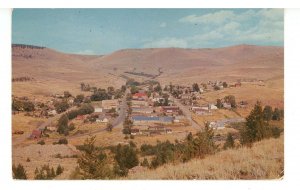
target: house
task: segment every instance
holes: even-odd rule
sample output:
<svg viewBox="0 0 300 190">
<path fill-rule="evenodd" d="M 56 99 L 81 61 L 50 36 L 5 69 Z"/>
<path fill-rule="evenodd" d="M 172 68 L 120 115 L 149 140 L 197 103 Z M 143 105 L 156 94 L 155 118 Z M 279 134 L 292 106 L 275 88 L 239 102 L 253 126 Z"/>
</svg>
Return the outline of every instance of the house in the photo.
<svg viewBox="0 0 300 190">
<path fill-rule="evenodd" d="M 102 113 L 103 111 L 103 109 L 99 107 L 95 107 L 94 110 L 95 113 Z"/>
<path fill-rule="evenodd" d="M 48 116 L 53 116 L 57 115 L 57 113 L 55 109 L 48 111 Z"/>
<path fill-rule="evenodd" d="M 234 86 L 237 87 L 241 87 L 241 82 L 237 82 L 239 83 L 235 83 Z"/>
<path fill-rule="evenodd" d="M 188 100 L 192 97 L 191 96 L 190 94 L 182 94 L 181 97 L 181 99 Z"/>
<path fill-rule="evenodd" d="M 47 126 L 46 129 L 52 132 L 57 131 L 57 127 L 55 126 Z"/>
<path fill-rule="evenodd" d="M 136 113 L 149 114 L 153 113 L 153 109 L 149 107 L 133 107 L 132 109 L 132 113 Z"/>
<path fill-rule="evenodd" d="M 139 100 L 132 100 L 131 103 L 132 103 L 132 107 L 141 107 L 148 106 L 149 105 L 147 101 Z"/>
<path fill-rule="evenodd" d="M 212 104 L 209 104 L 209 109 L 212 110 L 217 110 L 218 109 L 216 105 Z"/>
<path fill-rule="evenodd" d="M 76 120 L 84 120 L 85 119 L 85 115 L 77 115 Z"/>
<path fill-rule="evenodd" d="M 205 110 L 209 111 L 209 106 L 194 106 L 190 109 L 193 111 L 201 109 L 201 110 Z"/>
<path fill-rule="evenodd" d="M 103 115 L 99 115 L 99 116 L 96 120 L 97 123 L 108 123 L 109 122 L 109 118 L 107 116 Z"/>
<path fill-rule="evenodd" d="M 131 133 L 129 134 L 133 135 L 136 135 L 140 133 L 140 131 L 141 130 L 137 129 L 133 128 L 135 129 L 131 129 Z"/>
<path fill-rule="evenodd" d="M 153 116 L 149 116 L 135 115 L 137 116 L 132 116 L 133 124 L 136 125 L 136 124 L 139 125 L 146 125 L 152 123 L 163 123 L 167 124 L 168 123 L 172 123 L 174 119 L 173 117 L 169 117 L 167 116 L 163 117 Z"/>
<path fill-rule="evenodd" d="M 42 131 L 40 130 L 33 130 L 30 136 L 31 139 L 37 139 L 41 138 L 42 134 Z"/>
<path fill-rule="evenodd" d="M 198 115 L 212 115 L 212 114 L 209 109 L 197 108 L 198 109 L 194 109 L 194 112 Z"/>
<path fill-rule="evenodd" d="M 115 99 L 111 100 L 102 100 L 101 104 L 102 102 L 102 108 L 106 110 L 108 110 L 114 108 L 116 109 L 117 108 L 119 104 L 118 99 Z"/>
<path fill-rule="evenodd" d="M 223 104 L 222 102 L 223 107 L 226 109 L 231 109 L 231 104 L 229 103 L 224 102 Z"/>
<path fill-rule="evenodd" d="M 179 107 L 173 106 L 162 106 L 162 111 L 167 114 L 178 114 L 179 110 Z"/>
<path fill-rule="evenodd" d="M 175 116 L 174 121 L 176 123 L 178 123 L 185 119 L 185 116 Z"/>
<path fill-rule="evenodd" d="M 132 96 L 133 101 L 134 100 L 147 100 L 148 98 L 147 94 L 140 92 L 136 93 Z"/>
<path fill-rule="evenodd" d="M 173 133 L 172 132 L 172 129 L 168 129 L 170 128 L 166 129 L 166 133 L 169 134 Z"/>
</svg>

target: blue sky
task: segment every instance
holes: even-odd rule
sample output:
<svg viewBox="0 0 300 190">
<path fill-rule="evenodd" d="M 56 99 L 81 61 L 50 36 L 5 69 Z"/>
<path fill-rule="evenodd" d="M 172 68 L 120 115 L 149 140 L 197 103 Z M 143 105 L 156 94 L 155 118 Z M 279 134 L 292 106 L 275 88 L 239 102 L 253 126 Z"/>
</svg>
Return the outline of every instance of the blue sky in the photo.
<svg viewBox="0 0 300 190">
<path fill-rule="evenodd" d="M 12 19 L 12 43 L 19 43 L 44 46 L 68 53 L 87 54 L 107 54 L 120 49 L 135 48 L 177 47 L 184 48 L 208 48 L 221 47 L 240 44 L 268 45 L 283 46 L 284 40 L 284 9 L 14 9 Z"/>
</svg>

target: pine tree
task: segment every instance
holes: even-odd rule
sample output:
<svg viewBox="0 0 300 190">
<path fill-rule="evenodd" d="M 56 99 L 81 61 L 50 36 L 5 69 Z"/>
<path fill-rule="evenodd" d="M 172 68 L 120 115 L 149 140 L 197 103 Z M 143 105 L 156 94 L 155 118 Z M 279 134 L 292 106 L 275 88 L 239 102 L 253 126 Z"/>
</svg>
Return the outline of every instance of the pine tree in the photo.
<svg viewBox="0 0 300 190">
<path fill-rule="evenodd" d="M 18 164 L 17 168 L 14 164 L 12 168 L 13 174 L 13 178 L 16 179 L 25 179 L 25 180 L 27 179 L 27 175 L 25 170 L 23 166 L 20 164 Z"/>
<path fill-rule="evenodd" d="M 264 121 L 264 116 L 261 104 L 259 103 L 261 102 L 257 102 L 253 109 L 249 115 L 246 119 L 246 124 L 245 128 L 241 131 L 241 142 L 242 144 L 251 145 L 253 142 L 262 140 L 262 139 L 267 137 L 269 136 L 268 131 L 269 133 L 268 126 L 268 125 L 266 121 Z"/>
<path fill-rule="evenodd" d="M 228 133 L 226 141 L 223 147 L 223 149 L 234 148 L 234 141 L 233 137 L 231 133 Z"/>
<path fill-rule="evenodd" d="M 95 141 L 95 136 L 86 139 L 83 146 L 81 150 L 82 154 L 80 158 L 79 158 L 77 162 L 78 162 L 80 170 L 80 175 L 81 175 L 83 179 L 108 179 L 112 177 L 112 171 L 108 164 L 107 157 L 105 153 L 103 153 L 94 145 Z"/>
<path fill-rule="evenodd" d="M 144 158 L 143 163 L 142 161 L 141 166 L 145 167 L 149 167 L 150 166 L 147 158 Z"/>
</svg>

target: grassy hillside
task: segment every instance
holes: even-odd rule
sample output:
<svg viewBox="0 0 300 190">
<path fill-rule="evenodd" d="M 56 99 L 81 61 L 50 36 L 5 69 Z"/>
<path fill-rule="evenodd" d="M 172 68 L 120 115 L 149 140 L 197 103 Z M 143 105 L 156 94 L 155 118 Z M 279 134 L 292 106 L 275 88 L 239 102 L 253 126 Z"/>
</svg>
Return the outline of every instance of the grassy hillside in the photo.
<svg viewBox="0 0 300 190">
<path fill-rule="evenodd" d="M 284 166 L 284 147 L 283 136 L 279 137 L 281 138 L 264 140 L 254 144 L 252 148 L 243 148 L 223 151 L 211 156 L 209 156 L 204 159 L 193 159 L 192 161 L 182 164 L 174 165 L 170 164 L 160 167 L 155 170 L 147 170 L 142 172 L 132 173 L 125 179 L 167 179 L 171 180 L 178 179 L 278 179 L 281 177 Z"/>
</svg>

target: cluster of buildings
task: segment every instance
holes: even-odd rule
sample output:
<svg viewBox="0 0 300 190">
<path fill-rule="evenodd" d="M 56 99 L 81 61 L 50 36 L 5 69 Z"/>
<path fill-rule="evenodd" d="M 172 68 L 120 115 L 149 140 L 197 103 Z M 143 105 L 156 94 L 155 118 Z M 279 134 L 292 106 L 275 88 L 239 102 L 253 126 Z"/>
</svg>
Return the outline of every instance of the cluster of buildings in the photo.
<svg viewBox="0 0 300 190">
<path fill-rule="evenodd" d="M 131 106 L 131 119 L 133 123 L 133 126 L 131 130 L 131 135 L 146 135 L 163 134 L 167 134 L 172 133 L 172 129 L 165 127 L 171 125 L 176 122 L 180 122 L 184 118 L 178 117 L 181 113 L 179 107 L 175 106 L 154 106 L 156 102 L 164 103 L 165 99 L 154 92 L 149 98 L 145 92 L 139 92 L 132 95 Z"/>
</svg>

